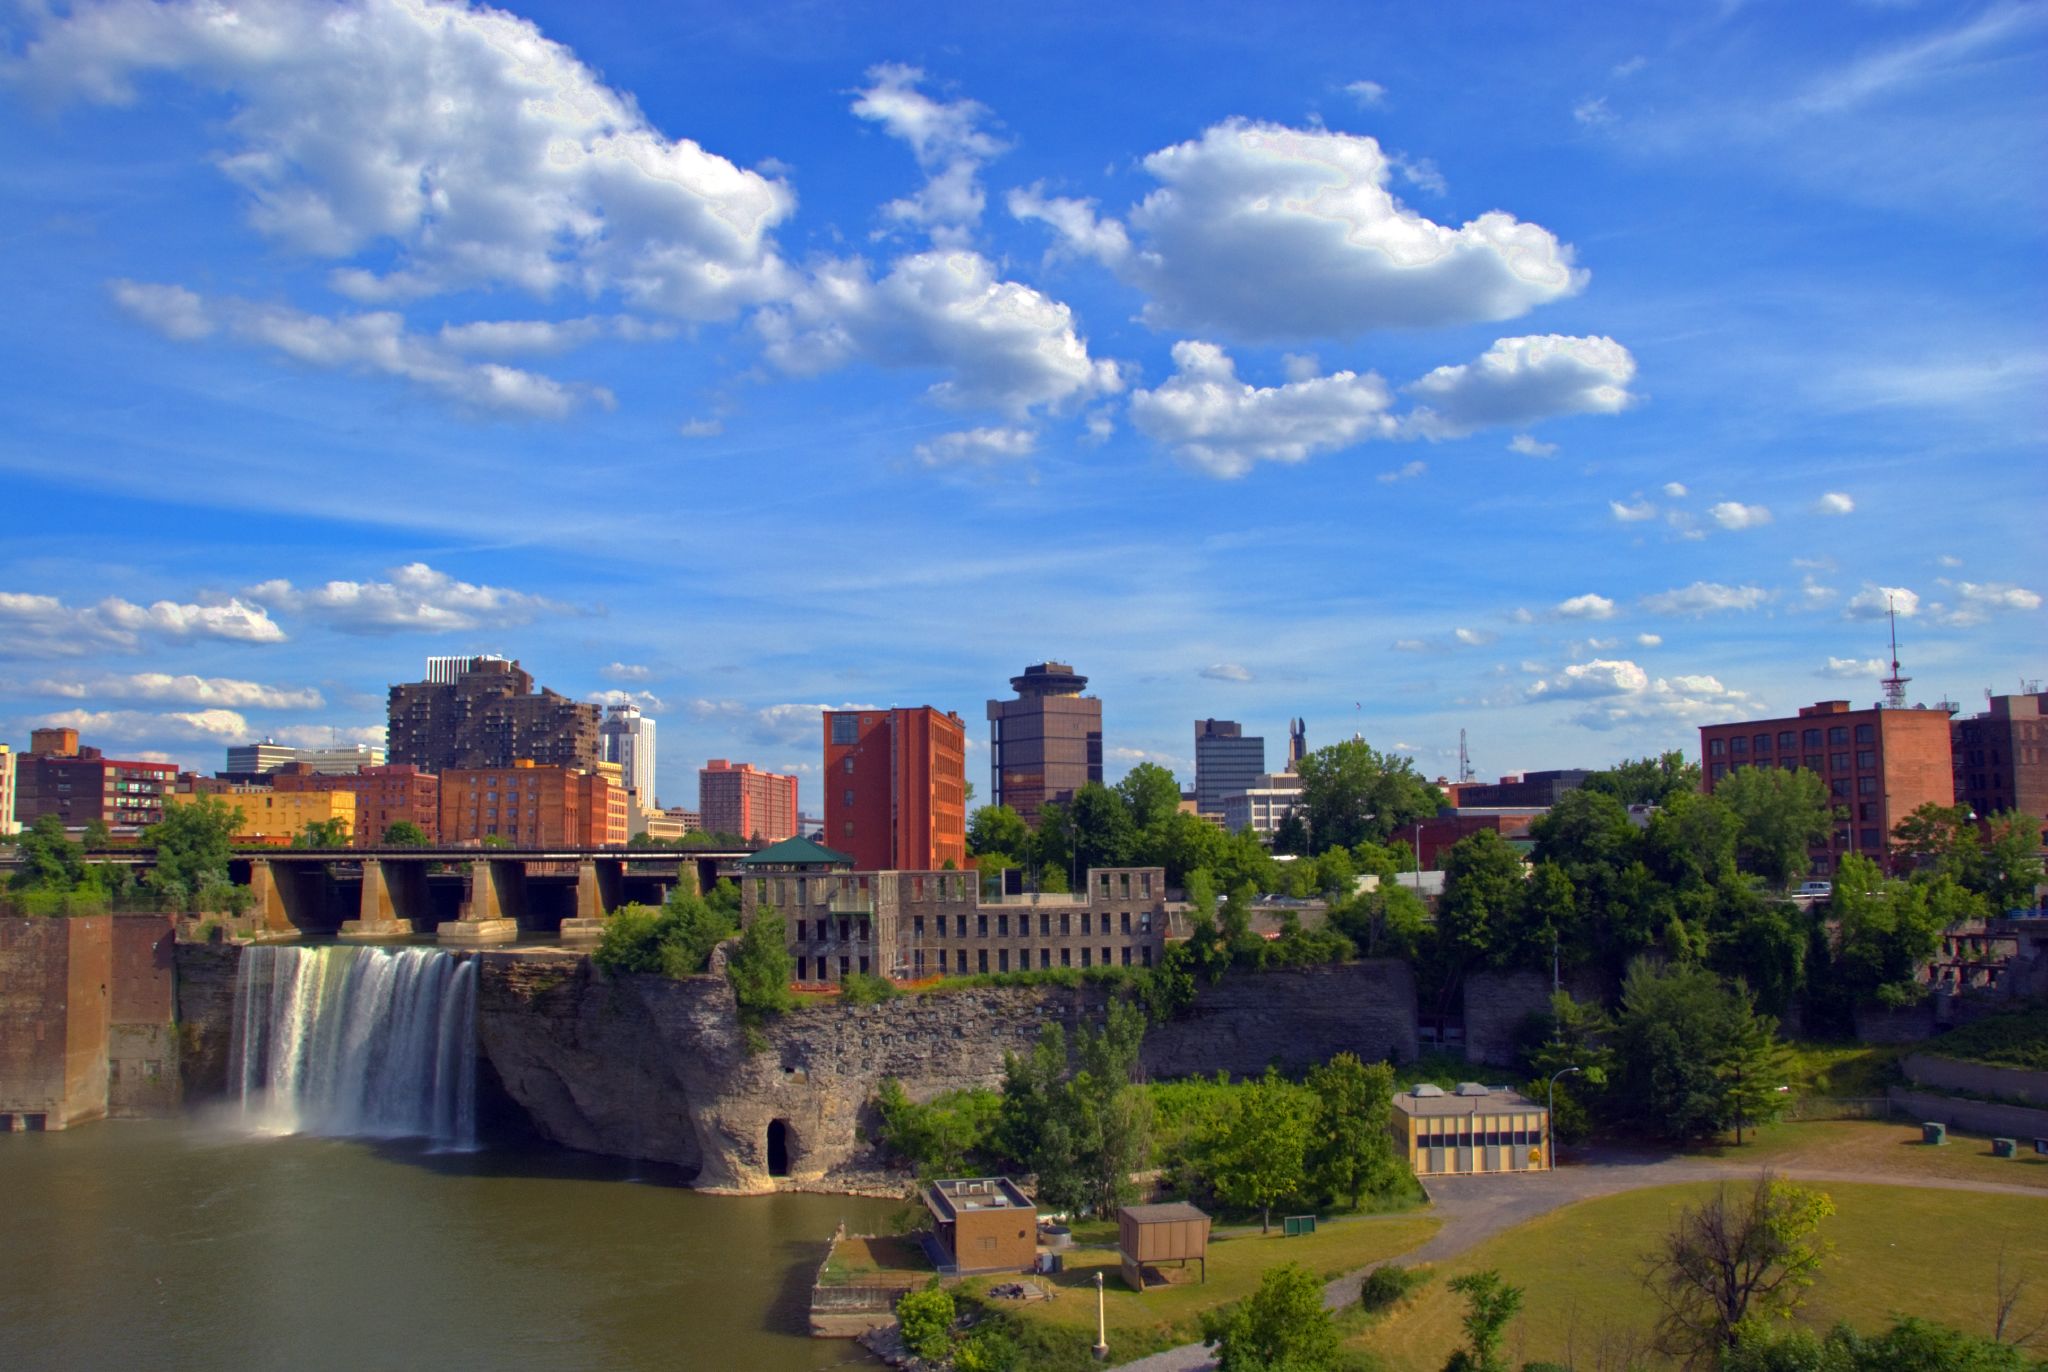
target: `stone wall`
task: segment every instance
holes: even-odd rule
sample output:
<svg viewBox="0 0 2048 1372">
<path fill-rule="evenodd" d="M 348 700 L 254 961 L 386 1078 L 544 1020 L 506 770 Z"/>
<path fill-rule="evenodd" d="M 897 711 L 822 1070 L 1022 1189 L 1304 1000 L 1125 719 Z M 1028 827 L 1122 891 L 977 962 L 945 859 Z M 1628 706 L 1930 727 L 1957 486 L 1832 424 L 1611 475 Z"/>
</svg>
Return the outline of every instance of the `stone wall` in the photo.
<svg viewBox="0 0 2048 1372">
<path fill-rule="evenodd" d="M 104 1115 L 106 1109 L 108 996 L 112 976 L 110 916 L 69 918 L 0 918 L 0 1114 L 38 1117 L 42 1127 L 54 1130 Z"/>
<path fill-rule="evenodd" d="M 175 989 L 179 1036 L 181 1094 L 186 1101 L 217 1099 L 225 1094 L 233 1026 L 233 1000 L 241 947 L 235 944 L 179 943 L 175 949 Z"/>
<path fill-rule="evenodd" d="M 1108 994 L 1101 986 L 988 987 L 905 997 L 878 1005 L 809 1007 L 772 1019 L 750 1052 L 724 978 L 601 977 L 581 958 L 483 954 L 479 987 L 479 1042 L 506 1091 L 548 1139 L 590 1151 L 657 1160 L 696 1170 L 700 1188 L 758 1192 L 778 1185 L 768 1170 L 768 1132 L 779 1122 L 793 1184 L 817 1184 L 861 1166 L 864 1114 L 882 1079 L 894 1076 L 919 1100 L 951 1090 L 999 1085 L 1004 1054 L 1026 1051 L 1048 1022 L 1072 1031 L 1103 1016 Z M 1187 1016 L 1148 1034 L 1142 1064 L 1151 1076 L 1261 1072 L 1269 1062 L 1296 1069 L 1348 1049 L 1368 1058 L 1414 1056 L 1414 990 L 1406 964 L 1382 961 L 1231 977 L 1218 987 L 1203 986 Z"/>
<path fill-rule="evenodd" d="M 1517 1035 L 1530 1015 L 1548 1010 L 1552 986 L 1549 975 L 1526 970 L 1506 971 L 1479 970 L 1466 973 L 1463 981 L 1464 1049 L 1468 1062 L 1502 1067 L 1514 1063 Z M 1580 1001 L 1604 1004 L 1611 990 L 1596 973 L 1577 968 L 1563 978 L 1564 988 Z"/>
<path fill-rule="evenodd" d="M 1916 1085 L 2012 1099 L 2035 1105 L 2048 1106 L 2048 1072 L 1996 1066 L 1960 1060 L 1923 1052 L 1910 1054 L 1903 1059 L 1902 1067 L 1908 1079 Z"/>
<path fill-rule="evenodd" d="M 1894 1086 L 1887 1091 L 1893 1115 L 1916 1121 L 1936 1121 L 1957 1129 L 1990 1136 L 2012 1137 L 2020 1140 L 2021 1153 L 2031 1153 L 2033 1139 L 2048 1137 L 2048 1110 L 1999 1104 Z"/>
</svg>

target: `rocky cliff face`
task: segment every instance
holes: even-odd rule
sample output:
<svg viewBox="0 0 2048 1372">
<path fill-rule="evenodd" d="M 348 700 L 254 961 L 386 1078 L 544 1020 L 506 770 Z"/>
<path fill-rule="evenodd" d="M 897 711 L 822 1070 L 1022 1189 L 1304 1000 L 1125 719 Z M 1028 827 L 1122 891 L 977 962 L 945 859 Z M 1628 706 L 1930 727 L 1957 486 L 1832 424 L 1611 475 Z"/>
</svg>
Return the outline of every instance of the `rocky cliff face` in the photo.
<svg viewBox="0 0 2048 1372">
<path fill-rule="evenodd" d="M 175 947 L 177 1017 L 180 1037 L 178 1059 L 183 1098 L 193 1103 L 225 1095 L 233 1028 L 233 1002 L 241 948 L 233 944 L 203 944 L 180 942 Z"/>
<path fill-rule="evenodd" d="M 479 985 L 479 1040 L 506 1091 L 548 1139 L 590 1151 L 658 1160 L 697 1170 L 700 1188 L 744 1192 L 774 1189 L 770 1151 L 778 1145 L 791 1181 L 824 1184 L 858 1166 L 865 1107 L 884 1077 L 897 1077 L 914 1098 L 1000 1082 L 1004 1054 L 1026 1050 L 1048 1022 L 1072 1029 L 1102 1017 L 1107 994 L 1099 987 L 984 988 L 903 998 L 874 1006 L 806 1008 L 774 1019 L 750 1052 L 724 978 L 601 977 L 586 960 L 486 953 Z M 1147 1035 L 1145 1069 L 1154 1076 L 1259 1072 L 1270 1062 L 1300 1068 L 1342 1051 L 1407 1060 L 1415 1055 L 1413 986 L 1405 963 L 1375 962 L 1234 977 L 1202 990 L 1188 1015 Z"/>
</svg>

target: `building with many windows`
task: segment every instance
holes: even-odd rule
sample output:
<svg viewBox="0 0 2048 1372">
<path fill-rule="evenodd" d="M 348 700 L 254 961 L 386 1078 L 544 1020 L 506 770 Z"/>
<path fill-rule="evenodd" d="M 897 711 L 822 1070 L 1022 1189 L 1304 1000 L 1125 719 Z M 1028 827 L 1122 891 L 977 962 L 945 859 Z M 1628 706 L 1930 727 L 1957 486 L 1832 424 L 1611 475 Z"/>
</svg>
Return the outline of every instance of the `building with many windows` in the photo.
<svg viewBox="0 0 2048 1372">
<path fill-rule="evenodd" d="M 643 715 L 638 706 L 629 703 L 608 706 L 599 730 L 602 760 L 620 766 L 624 785 L 633 792 L 635 801 L 641 809 L 659 809 L 656 794 L 656 721 Z"/>
<path fill-rule="evenodd" d="M 1701 730 L 1702 786 L 1709 794 L 1736 769 L 1753 766 L 1809 770 L 1824 780 L 1836 815 L 1831 839 L 1812 850 L 1813 870 L 1830 873 L 1844 854 L 1854 853 L 1882 863 L 1888 858 L 1893 828 L 1922 804 L 1953 805 L 1954 793 L 1950 718 L 1946 709 L 1852 708 L 1847 701 L 1825 701 L 1801 708 L 1797 716 L 1703 726 Z"/>
<path fill-rule="evenodd" d="M 347 791 L 282 791 L 269 787 L 226 783 L 194 777 L 189 785 L 165 796 L 166 808 L 208 799 L 223 803 L 239 815 L 233 838 L 234 843 L 287 846 L 311 825 L 341 822 L 353 843 L 357 822 L 354 794 Z"/>
<path fill-rule="evenodd" d="M 481 844 L 493 838 L 513 847 L 625 845 L 631 834 L 626 792 L 599 772 L 521 762 L 508 767 L 446 769 L 439 775 L 440 807 L 438 842 L 451 845 Z"/>
<path fill-rule="evenodd" d="M 762 850 L 740 861 L 743 917 L 750 920 L 763 905 L 781 912 L 798 983 L 833 983 L 853 973 L 870 973 L 902 980 L 1060 967 L 1153 966 L 1163 950 L 1171 922 L 1163 867 L 1091 869 L 1082 892 L 982 900 L 979 875 L 971 870 L 859 871 L 849 855 L 800 838 Z"/>
<path fill-rule="evenodd" d="M 1225 828 L 1233 833 L 1249 830 L 1267 840 L 1271 839 L 1289 814 L 1303 804 L 1303 778 L 1292 772 L 1259 775 L 1249 787 L 1227 794 L 1223 800 L 1222 821 Z"/>
<path fill-rule="evenodd" d="M 484 657 L 464 660 L 469 665 L 450 680 L 398 684 L 390 687 L 388 711 L 388 759 L 434 773 L 451 769 L 503 768 L 523 759 L 542 767 L 594 768 L 603 758 L 599 733 L 601 707 L 535 688 L 533 677 L 513 661 Z"/>
<path fill-rule="evenodd" d="M 1427 1083 L 1394 1096 L 1392 1128 L 1397 1143 L 1417 1177 L 1547 1170 L 1552 1164 L 1547 1109 L 1506 1087 L 1491 1088 L 1468 1081 L 1451 1092 Z"/>
<path fill-rule="evenodd" d="M 226 773 L 233 776 L 254 776 L 272 773 L 289 766 L 303 765 L 318 773 L 336 775 L 352 773 L 360 768 L 382 766 L 387 757 L 383 748 L 365 744 L 306 747 L 282 745 L 266 739 L 258 743 L 229 746 L 226 750 Z"/>
<path fill-rule="evenodd" d="M 380 846 L 389 827 L 402 821 L 416 825 L 432 843 L 439 837 L 440 778 L 408 764 L 372 766 L 344 775 L 321 774 L 309 764 L 296 763 L 270 775 L 270 785 L 279 792 L 346 792 L 354 797 L 353 843 L 360 847 Z"/>
<path fill-rule="evenodd" d="M 960 716 L 927 706 L 870 711 L 826 711 L 823 716 L 824 750 L 825 842 L 851 855 L 856 866 L 869 870 L 923 871 L 965 866 L 965 730 Z"/>
<path fill-rule="evenodd" d="M 55 815 L 69 828 L 80 828 L 97 820 L 113 829 L 132 831 L 161 821 L 165 797 L 175 785 L 177 769 L 173 764 L 109 759 L 97 748 L 80 745 L 77 730 L 65 728 L 33 730 L 30 753 L 15 759 L 15 819 L 25 828 L 44 815 Z"/>
<path fill-rule="evenodd" d="M 2038 693 L 1992 697 L 1983 713 L 1952 723 L 1953 768 L 1956 798 L 1981 817 L 2016 810 L 2044 829 L 2044 845 L 2048 845 L 2048 693 Z"/>
<path fill-rule="evenodd" d="M 1246 791 L 1257 785 L 1265 766 L 1263 737 L 1243 735 L 1241 725 L 1235 721 L 1204 719 L 1195 722 L 1195 797 L 1197 813 L 1223 815 L 1226 796 Z"/>
<path fill-rule="evenodd" d="M 7 744 L 0 743 L 0 835 L 8 835 L 18 832 L 20 826 L 15 813 L 15 755 Z"/>
<path fill-rule="evenodd" d="M 712 759 L 699 772 L 698 822 L 705 832 L 731 834 L 746 840 L 757 838 L 774 844 L 799 833 L 799 780 L 794 776 L 760 770 L 748 763 L 733 764 L 723 759 Z"/>
<path fill-rule="evenodd" d="M 991 803 L 1007 805 L 1034 826 L 1044 803 L 1069 799 L 1083 784 L 1103 782 L 1102 704 L 1098 698 L 1082 695 L 1088 680 L 1066 663 L 1048 662 L 1028 666 L 1021 675 L 1009 679 L 1017 699 L 988 701 L 986 709 L 991 728 Z"/>
</svg>

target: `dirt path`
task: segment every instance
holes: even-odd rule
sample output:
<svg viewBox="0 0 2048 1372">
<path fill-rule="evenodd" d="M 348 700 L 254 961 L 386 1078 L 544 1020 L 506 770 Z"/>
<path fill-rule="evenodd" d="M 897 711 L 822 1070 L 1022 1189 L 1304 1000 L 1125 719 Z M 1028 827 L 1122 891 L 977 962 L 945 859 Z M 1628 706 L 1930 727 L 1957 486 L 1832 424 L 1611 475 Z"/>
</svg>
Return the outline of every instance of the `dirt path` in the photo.
<svg viewBox="0 0 2048 1372">
<path fill-rule="evenodd" d="M 1424 1183 L 1433 1203 L 1429 1213 L 1444 1221 L 1436 1234 L 1423 1244 L 1390 1260 L 1406 1265 L 1443 1262 L 1504 1231 L 1578 1201 L 1654 1186 L 1751 1178 L 1760 1170 L 1755 1163 L 1588 1148 L 1569 1164 L 1555 1171 L 1522 1175 L 1434 1178 Z M 1791 1162 L 1773 1168 L 1781 1177 L 1810 1182 L 1872 1184 L 2043 1197 L 2042 1187 L 1969 1180 L 1814 1168 Z M 1121 1372 L 1211 1372 L 1215 1365 L 1210 1349 L 1193 1343 L 1121 1365 Z M 1337 1310 L 1356 1301 L 1362 1281 L 1378 1263 L 1334 1279 L 1325 1289 L 1325 1307 Z"/>
</svg>

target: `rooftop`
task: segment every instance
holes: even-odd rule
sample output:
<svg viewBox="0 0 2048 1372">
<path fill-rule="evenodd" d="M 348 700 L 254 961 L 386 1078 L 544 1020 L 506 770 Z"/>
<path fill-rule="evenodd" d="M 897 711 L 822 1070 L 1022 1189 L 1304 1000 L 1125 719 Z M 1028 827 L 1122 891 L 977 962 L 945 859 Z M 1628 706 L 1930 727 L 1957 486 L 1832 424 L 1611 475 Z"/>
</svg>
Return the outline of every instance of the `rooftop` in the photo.
<svg viewBox="0 0 2048 1372">
<path fill-rule="evenodd" d="M 925 1199 L 928 1207 L 942 1220 L 956 1218 L 959 1214 L 1004 1209 L 1035 1209 L 1035 1205 L 1015 1184 L 1005 1177 L 936 1180 L 927 1189 Z"/>
<path fill-rule="evenodd" d="M 787 867 L 851 867 L 853 859 L 850 855 L 827 847 L 809 838 L 798 835 L 767 846 L 742 859 L 740 865 L 744 868 Z"/>
<path fill-rule="evenodd" d="M 1183 1202 L 1131 1205 L 1121 1207 L 1120 1214 L 1142 1224 L 1209 1220 L 1209 1215 L 1193 1205 Z"/>
<path fill-rule="evenodd" d="M 1453 1093 L 1431 1084 L 1423 1083 L 1395 1096 L 1393 1103 L 1397 1109 L 1410 1116 L 1453 1116 L 1505 1109 L 1542 1110 L 1541 1106 L 1509 1087 L 1487 1087 L 1478 1083 L 1466 1082 L 1459 1085 Z"/>
</svg>

